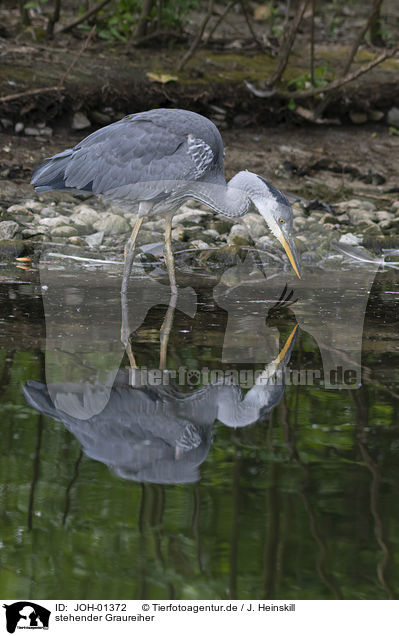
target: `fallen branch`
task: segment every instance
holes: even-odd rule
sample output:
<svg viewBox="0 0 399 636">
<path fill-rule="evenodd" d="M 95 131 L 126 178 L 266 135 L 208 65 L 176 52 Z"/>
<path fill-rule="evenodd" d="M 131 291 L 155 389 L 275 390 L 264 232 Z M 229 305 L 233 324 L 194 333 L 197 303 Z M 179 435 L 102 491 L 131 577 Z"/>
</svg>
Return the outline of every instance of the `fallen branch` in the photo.
<svg viewBox="0 0 399 636">
<path fill-rule="evenodd" d="M 81 16 L 68 24 L 67 25 L 56 30 L 55 34 L 63 33 L 67 32 L 80 24 L 84 22 L 97 13 L 108 3 L 111 1 L 109 0 L 102 0 L 101 2 L 87 11 Z"/>
</svg>

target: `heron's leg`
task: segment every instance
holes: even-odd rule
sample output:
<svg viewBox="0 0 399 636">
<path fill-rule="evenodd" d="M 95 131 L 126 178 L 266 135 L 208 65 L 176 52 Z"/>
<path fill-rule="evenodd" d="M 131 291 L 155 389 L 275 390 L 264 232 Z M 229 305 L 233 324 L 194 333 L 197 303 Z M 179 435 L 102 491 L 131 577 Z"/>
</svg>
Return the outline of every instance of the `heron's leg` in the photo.
<svg viewBox="0 0 399 636">
<path fill-rule="evenodd" d="M 167 349 L 168 345 L 169 337 L 173 323 L 174 314 L 177 301 L 177 293 L 172 293 L 170 299 L 168 309 L 160 331 L 160 369 L 163 370 L 166 368 Z"/>
<path fill-rule="evenodd" d="M 121 343 L 125 346 L 131 367 L 132 368 L 137 368 L 136 362 L 133 353 L 129 339 L 130 332 L 128 316 L 127 289 L 129 276 L 131 271 L 134 256 L 135 244 L 143 219 L 141 215 L 137 219 L 125 248 L 124 257 L 124 263 L 123 276 L 121 290 L 121 311 L 122 315 L 121 334 Z M 141 211 L 140 208 L 142 204 L 139 205 L 139 215 Z"/>
<path fill-rule="evenodd" d="M 131 234 L 126 244 L 124 252 L 124 266 L 121 293 L 126 295 L 128 280 L 131 270 L 134 256 L 135 244 L 141 225 L 143 221 L 143 218 L 139 216 L 136 221 Z"/>
<path fill-rule="evenodd" d="M 172 295 L 176 295 L 178 291 L 176 283 L 175 272 L 174 256 L 173 255 L 171 242 L 172 224 L 173 213 L 169 213 L 166 217 L 165 224 L 165 260 L 168 272 L 170 283 Z"/>
</svg>

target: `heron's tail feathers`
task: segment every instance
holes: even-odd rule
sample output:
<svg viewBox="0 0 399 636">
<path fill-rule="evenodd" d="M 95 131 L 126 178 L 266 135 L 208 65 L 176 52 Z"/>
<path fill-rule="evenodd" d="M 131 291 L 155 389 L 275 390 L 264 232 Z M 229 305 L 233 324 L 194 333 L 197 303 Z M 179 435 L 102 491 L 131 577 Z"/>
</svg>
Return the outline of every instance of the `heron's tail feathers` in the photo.
<svg viewBox="0 0 399 636">
<path fill-rule="evenodd" d="M 47 159 L 34 170 L 31 180 L 31 184 L 35 187 L 36 192 L 45 192 L 53 190 L 75 190 L 67 186 L 66 185 L 66 177 L 65 173 L 73 152 L 73 149 L 68 149 L 51 157 Z M 84 187 L 78 189 L 91 191 L 91 184 L 88 184 Z"/>
<path fill-rule="evenodd" d="M 59 415 L 51 399 L 46 385 L 36 381 L 27 381 L 23 388 L 23 394 L 28 405 L 40 412 L 57 420 L 59 420 Z"/>
</svg>

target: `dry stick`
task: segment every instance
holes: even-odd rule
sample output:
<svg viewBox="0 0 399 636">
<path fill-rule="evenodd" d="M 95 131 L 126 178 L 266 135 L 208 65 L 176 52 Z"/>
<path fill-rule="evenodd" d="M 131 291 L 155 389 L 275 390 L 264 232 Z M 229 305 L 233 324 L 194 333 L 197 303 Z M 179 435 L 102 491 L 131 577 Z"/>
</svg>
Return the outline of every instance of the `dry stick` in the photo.
<svg viewBox="0 0 399 636">
<path fill-rule="evenodd" d="M 192 56 L 199 45 L 203 34 L 207 24 L 212 16 L 213 12 L 214 0 L 209 0 L 208 5 L 208 9 L 206 14 L 197 33 L 190 48 L 187 52 L 183 57 L 177 68 L 180 72 L 187 62 Z"/>
<path fill-rule="evenodd" d="M 376 14 L 377 15 L 382 4 L 383 0 L 374 0 L 373 6 L 367 19 L 361 30 L 359 32 L 356 39 L 353 44 L 352 48 L 341 75 L 341 77 L 345 77 L 348 73 L 360 46 Z M 314 111 L 314 118 L 317 119 L 321 116 L 331 101 L 332 96 L 329 96 L 321 102 Z"/>
<path fill-rule="evenodd" d="M 234 0 L 231 0 L 226 6 L 224 10 L 217 20 L 216 21 L 214 25 L 209 32 L 206 38 L 204 38 L 204 44 L 208 44 L 211 38 L 221 23 L 225 18 L 231 9 L 234 5 Z"/>
<path fill-rule="evenodd" d="M 255 32 L 247 10 L 246 1 L 244 0 L 240 0 L 240 3 L 245 20 L 252 36 L 257 45 L 262 52 L 266 52 L 264 47 L 258 38 Z"/>
<path fill-rule="evenodd" d="M 65 26 L 61 28 L 56 30 L 56 35 L 60 33 L 64 33 L 68 31 L 77 26 L 88 19 L 92 16 L 99 12 L 106 4 L 110 2 L 110 0 L 102 0 L 99 4 L 93 7 L 78 18 Z"/>
<path fill-rule="evenodd" d="M 310 0 L 301 0 L 301 1 L 293 20 L 287 37 L 281 48 L 279 55 L 280 61 L 276 69 L 269 79 L 266 82 L 269 87 L 274 85 L 279 81 L 283 74 L 287 65 L 289 56 L 299 27 L 308 4 Z"/>
<path fill-rule="evenodd" d="M 38 89 L 34 89 L 8 95 L 0 98 L 0 103 L 16 100 L 17 99 L 54 91 L 61 91 L 64 87 L 64 82 L 66 78 L 69 74 L 88 45 L 96 29 L 96 25 L 94 25 L 87 37 L 81 48 L 61 78 L 58 84 L 55 86 Z"/>
<path fill-rule="evenodd" d="M 311 0 L 311 11 L 312 9 L 311 18 L 311 24 L 310 55 L 310 70 L 311 84 L 314 85 L 315 77 L 314 70 L 315 54 L 314 56 L 315 49 L 314 34 L 315 20 L 315 16 L 316 0 Z"/>
</svg>

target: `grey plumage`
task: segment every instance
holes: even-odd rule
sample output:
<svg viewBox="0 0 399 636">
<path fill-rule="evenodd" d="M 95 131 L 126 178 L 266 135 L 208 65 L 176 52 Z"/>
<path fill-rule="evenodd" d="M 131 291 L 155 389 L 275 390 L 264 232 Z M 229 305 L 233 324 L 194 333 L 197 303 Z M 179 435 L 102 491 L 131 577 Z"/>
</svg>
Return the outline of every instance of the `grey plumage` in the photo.
<svg viewBox="0 0 399 636">
<path fill-rule="evenodd" d="M 49 158 L 34 170 L 31 183 L 38 192 L 61 189 L 90 191 L 113 201 L 123 208 L 138 209 L 139 216 L 168 213 L 169 217 L 166 223 L 166 248 L 168 269 L 173 292 L 177 293 L 170 240 L 171 217 L 185 200 L 192 198 L 207 205 L 220 214 L 231 217 L 239 217 L 254 209 L 262 215 L 271 231 L 282 244 L 296 273 L 300 278 L 299 265 L 292 237 L 292 209 L 286 197 L 261 177 L 248 171 L 240 171 L 226 184 L 223 165 L 224 153 L 223 143 L 218 129 L 210 120 L 193 112 L 177 109 L 155 109 L 147 112 L 130 115 L 93 133 L 74 147 Z M 133 258 L 135 241 L 141 224 L 139 220 L 126 250 L 124 275 L 122 288 L 125 289 Z"/>
</svg>

